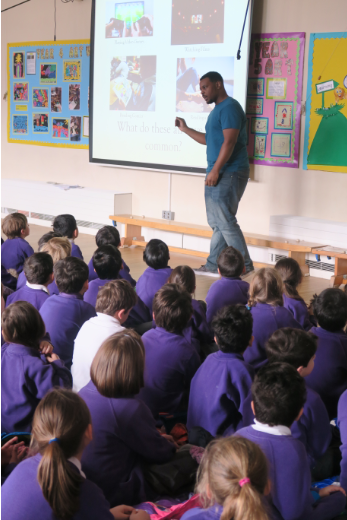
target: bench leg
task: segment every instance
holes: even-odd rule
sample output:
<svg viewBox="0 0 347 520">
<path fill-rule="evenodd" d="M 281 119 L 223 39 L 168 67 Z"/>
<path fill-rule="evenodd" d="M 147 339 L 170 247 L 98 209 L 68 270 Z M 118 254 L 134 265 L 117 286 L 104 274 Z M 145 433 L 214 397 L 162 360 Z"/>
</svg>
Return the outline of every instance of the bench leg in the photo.
<svg viewBox="0 0 347 520">
<path fill-rule="evenodd" d="M 125 224 L 125 232 L 124 234 L 125 236 L 121 238 L 121 247 L 127 246 L 131 246 L 133 241 L 133 240 L 144 241 L 144 237 L 141 234 L 142 230 L 141 226 L 134 225 L 130 224 Z"/>
<path fill-rule="evenodd" d="M 298 263 L 300 267 L 302 272 L 304 275 L 308 273 L 309 273 L 309 269 L 308 265 L 305 264 L 305 253 L 301 252 L 293 251 L 289 251 L 289 257 L 295 259 Z"/>
<path fill-rule="evenodd" d="M 347 259 L 339 258 L 335 258 L 335 272 L 333 276 L 332 276 L 330 280 L 330 284 L 332 287 L 341 285 L 344 281 L 344 276 L 347 276 Z"/>
</svg>

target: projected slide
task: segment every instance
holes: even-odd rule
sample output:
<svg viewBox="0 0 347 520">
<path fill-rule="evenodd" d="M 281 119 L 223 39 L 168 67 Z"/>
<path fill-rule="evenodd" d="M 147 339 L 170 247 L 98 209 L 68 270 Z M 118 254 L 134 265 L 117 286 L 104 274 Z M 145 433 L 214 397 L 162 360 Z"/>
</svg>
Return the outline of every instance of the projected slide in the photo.
<svg viewBox="0 0 347 520">
<path fill-rule="evenodd" d="M 200 93 L 200 78 L 209 71 L 216 71 L 222 74 L 227 95 L 236 98 L 244 108 L 246 102 L 250 17 L 248 13 L 241 53 L 243 58 L 237 61 L 236 56 L 248 0 L 144 0 L 138 1 L 110 0 L 93 0 L 92 43 L 93 68 L 91 85 L 90 142 L 90 161 L 97 162 L 162 170 L 203 173 L 206 167 L 206 147 L 194 142 L 175 127 L 175 116 L 184 117 L 189 127 L 204 132 L 207 119 L 214 105 L 207 105 Z M 78 103 L 78 84 L 70 84 L 71 106 Z"/>
</svg>

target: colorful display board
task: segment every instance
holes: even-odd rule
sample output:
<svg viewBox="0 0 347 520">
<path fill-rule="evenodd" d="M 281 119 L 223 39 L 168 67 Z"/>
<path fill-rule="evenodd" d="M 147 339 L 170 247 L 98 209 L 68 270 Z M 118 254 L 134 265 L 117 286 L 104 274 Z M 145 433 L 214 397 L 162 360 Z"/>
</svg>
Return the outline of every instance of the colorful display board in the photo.
<svg viewBox="0 0 347 520">
<path fill-rule="evenodd" d="M 248 139 L 248 151 L 250 163 L 297 168 L 298 164 L 300 133 L 300 123 L 305 33 L 267 33 L 252 36 L 246 108 Z"/>
<path fill-rule="evenodd" d="M 347 173 L 347 41 L 346 33 L 318 33 L 310 35 L 309 62 L 307 92 L 304 160 L 303 165 L 304 169 L 312 169 Z"/>
<path fill-rule="evenodd" d="M 72 41 L 56 41 L 13 43 L 8 44 L 8 141 L 12 143 L 79 148 L 89 148 L 89 82 L 90 60 L 90 40 L 74 40 Z"/>
</svg>

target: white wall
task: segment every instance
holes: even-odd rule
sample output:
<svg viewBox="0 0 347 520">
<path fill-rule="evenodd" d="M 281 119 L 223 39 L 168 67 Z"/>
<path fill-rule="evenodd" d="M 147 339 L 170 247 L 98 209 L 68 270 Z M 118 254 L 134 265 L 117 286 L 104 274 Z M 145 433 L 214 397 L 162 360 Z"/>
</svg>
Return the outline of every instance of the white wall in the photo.
<svg viewBox="0 0 347 520">
<path fill-rule="evenodd" d="M 88 163 L 88 151 L 11 144 L 7 144 L 7 102 L 1 99 L 2 157 L 2 177 L 7 178 L 18 178 L 78 184 L 85 186 L 133 192 L 133 214 L 160 218 L 162 209 L 168 209 L 168 174 L 97 166 Z M 269 228 L 269 216 L 276 214 L 293 214 L 347 222 L 347 175 L 327 172 L 255 165 L 251 171 L 252 181 L 248 186 L 238 212 L 238 218 L 243 229 L 250 232 L 267 233 Z M 346 31 L 347 0 L 335 0 L 332 5 L 323 0 L 254 0 L 253 32 L 280 32 L 301 31 L 306 32 L 306 43 L 303 99 L 306 100 L 307 65 L 309 36 L 311 32 Z M 7 90 L 7 42 L 53 40 L 53 0 L 33 0 L 28 3 L 2 14 L 1 57 L 1 98 Z M 173 175 L 171 208 L 176 214 L 176 221 L 206 224 L 205 208 L 203 197 L 204 183 L 203 178 Z M 90 37 L 91 0 L 78 0 L 65 4 L 57 0 L 57 39 L 84 39 Z M 2 9 L 14 4 L 14 0 L 2 0 Z M 305 119 L 303 115 L 302 120 L 301 145 L 302 151 Z"/>
</svg>

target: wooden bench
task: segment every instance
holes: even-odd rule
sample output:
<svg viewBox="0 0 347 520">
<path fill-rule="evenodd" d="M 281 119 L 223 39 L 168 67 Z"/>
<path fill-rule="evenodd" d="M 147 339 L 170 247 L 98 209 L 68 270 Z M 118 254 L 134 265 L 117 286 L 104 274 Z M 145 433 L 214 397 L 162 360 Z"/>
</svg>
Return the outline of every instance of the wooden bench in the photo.
<svg viewBox="0 0 347 520">
<path fill-rule="evenodd" d="M 330 282 L 331 286 L 338 286 L 342 284 L 347 284 L 347 251 L 341 248 L 337 248 L 329 246 L 317 247 L 312 250 L 313 254 L 335 258 L 335 264 L 334 275 L 331 277 Z"/>
<path fill-rule="evenodd" d="M 114 215 L 109 217 L 112 221 L 125 224 L 125 231 L 124 236 L 121 240 L 121 245 L 129 246 L 133 245 L 146 246 L 146 243 L 142 234 L 142 227 L 151 228 L 169 232 L 195 236 L 205 238 L 211 238 L 213 233 L 210 227 L 201 225 L 180 223 L 175 221 L 168 221 L 160 219 L 149 218 L 126 214 Z M 319 244 L 292 240 L 281 240 L 280 238 L 257 234 L 244 233 L 246 244 L 258 247 L 278 249 L 284 251 L 288 251 L 290 257 L 297 260 L 304 274 L 308 273 L 309 269 L 305 262 L 305 255 L 312 252 L 312 248 L 323 247 Z M 206 258 L 209 256 L 209 253 L 169 246 L 169 250 L 173 252 Z M 256 262 L 253 264 L 257 267 L 270 266 L 265 263 Z"/>
</svg>

